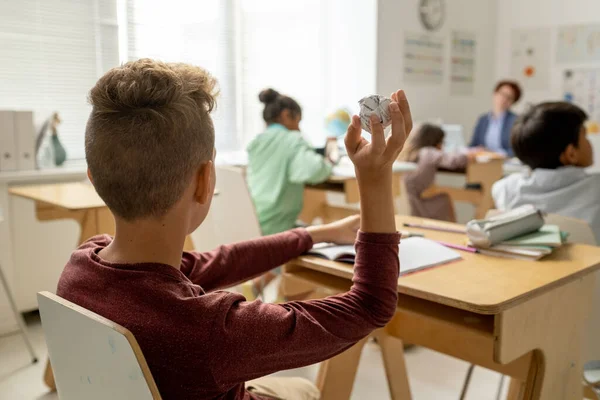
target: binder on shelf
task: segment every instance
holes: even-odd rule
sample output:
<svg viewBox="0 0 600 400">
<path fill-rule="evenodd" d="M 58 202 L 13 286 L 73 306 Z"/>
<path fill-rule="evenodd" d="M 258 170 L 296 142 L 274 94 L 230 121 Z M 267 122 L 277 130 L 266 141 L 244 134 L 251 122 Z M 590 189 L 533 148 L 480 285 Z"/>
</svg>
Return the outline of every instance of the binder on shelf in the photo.
<svg viewBox="0 0 600 400">
<path fill-rule="evenodd" d="M 17 170 L 35 170 L 35 134 L 33 118 L 33 111 L 14 111 L 14 123 L 16 140 L 17 156 Z"/>
<path fill-rule="evenodd" d="M 16 139 L 14 123 L 14 112 L 9 110 L 0 110 L 0 172 L 17 170 L 17 158 Z"/>
</svg>

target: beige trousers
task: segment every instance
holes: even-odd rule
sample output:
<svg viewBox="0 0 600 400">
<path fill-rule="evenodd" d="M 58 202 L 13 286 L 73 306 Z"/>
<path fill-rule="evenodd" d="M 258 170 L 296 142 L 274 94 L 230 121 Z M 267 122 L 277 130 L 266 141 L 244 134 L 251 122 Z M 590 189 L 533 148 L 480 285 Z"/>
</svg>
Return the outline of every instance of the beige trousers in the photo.
<svg viewBox="0 0 600 400">
<path fill-rule="evenodd" d="M 269 376 L 246 382 L 246 389 L 251 393 L 271 399 L 278 400 L 319 400 L 320 396 L 320 392 L 314 384 L 304 378 L 288 377 L 274 377 Z"/>
</svg>

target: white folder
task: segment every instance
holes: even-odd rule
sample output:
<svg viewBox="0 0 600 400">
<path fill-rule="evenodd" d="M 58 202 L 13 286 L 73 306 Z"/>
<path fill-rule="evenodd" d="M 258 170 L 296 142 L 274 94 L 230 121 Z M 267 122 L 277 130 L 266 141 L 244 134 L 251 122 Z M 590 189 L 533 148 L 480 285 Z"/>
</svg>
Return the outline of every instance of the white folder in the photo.
<svg viewBox="0 0 600 400">
<path fill-rule="evenodd" d="M 17 166 L 18 170 L 31 170 L 35 169 L 35 151 L 34 147 L 35 139 L 35 134 L 33 118 L 33 111 L 14 111 L 14 118 L 15 132 L 18 156 L 17 159 Z"/>
<path fill-rule="evenodd" d="M 9 110 L 0 110 L 0 172 L 17 170 L 17 161 L 16 138 L 14 126 L 14 112 Z"/>
</svg>

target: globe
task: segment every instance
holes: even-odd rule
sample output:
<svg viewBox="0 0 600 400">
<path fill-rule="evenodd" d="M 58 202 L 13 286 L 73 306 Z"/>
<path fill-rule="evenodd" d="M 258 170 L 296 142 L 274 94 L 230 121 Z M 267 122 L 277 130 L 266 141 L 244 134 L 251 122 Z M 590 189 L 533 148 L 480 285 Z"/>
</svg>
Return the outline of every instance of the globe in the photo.
<svg viewBox="0 0 600 400">
<path fill-rule="evenodd" d="M 345 109 L 339 109 L 327 116 L 325 125 L 328 132 L 330 134 L 334 137 L 339 137 L 343 136 L 346 132 L 349 125 L 350 125 L 351 119 L 350 113 Z"/>
</svg>

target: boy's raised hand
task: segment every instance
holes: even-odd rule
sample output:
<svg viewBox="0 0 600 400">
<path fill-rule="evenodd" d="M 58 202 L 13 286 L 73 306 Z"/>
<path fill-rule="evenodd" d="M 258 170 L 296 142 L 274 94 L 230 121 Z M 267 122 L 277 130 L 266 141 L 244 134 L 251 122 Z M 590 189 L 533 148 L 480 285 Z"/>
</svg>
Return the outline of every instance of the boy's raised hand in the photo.
<svg viewBox="0 0 600 400">
<path fill-rule="evenodd" d="M 406 139 L 412 128 L 412 119 L 408 102 L 404 91 L 400 90 L 391 95 L 392 102 L 389 107 L 392 123 L 392 134 L 386 141 L 383 127 L 377 116 L 371 115 L 371 131 L 372 139 L 370 143 L 361 136 L 361 126 L 359 116 L 354 116 L 346 134 L 345 141 L 347 152 L 354 165 L 359 179 L 377 180 L 383 175 L 392 173 L 391 167 L 402 149 Z"/>
<path fill-rule="evenodd" d="M 361 213 L 361 230 L 367 232 L 391 233 L 396 231 L 394 215 L 394 206 L 392 190 L 392 166 L 402 149 L 408 135 L 412 129 L 412 119 L 409 104 L 404 91 L 400 90 L 392 94 L 389 109 L 392 122 L 392 132 L 389 138 L 385 140 L 384 129 L 377 116 L 371 116 L 371 131 L 372 139 L 370 143 L 361 136 L 361 125 L 359 116 L 353 117 L 345 138 L 347 153 L 354 164 L 359 186 Z"/>
</svg>

